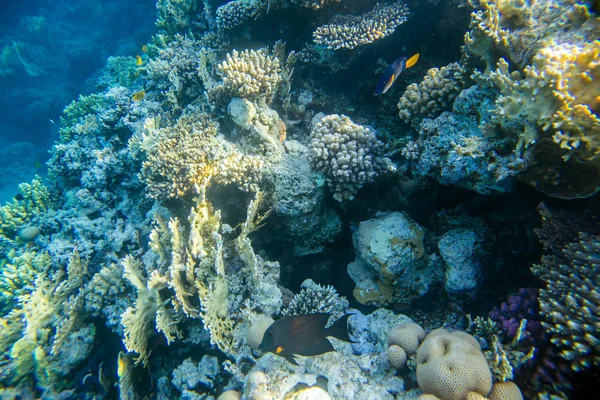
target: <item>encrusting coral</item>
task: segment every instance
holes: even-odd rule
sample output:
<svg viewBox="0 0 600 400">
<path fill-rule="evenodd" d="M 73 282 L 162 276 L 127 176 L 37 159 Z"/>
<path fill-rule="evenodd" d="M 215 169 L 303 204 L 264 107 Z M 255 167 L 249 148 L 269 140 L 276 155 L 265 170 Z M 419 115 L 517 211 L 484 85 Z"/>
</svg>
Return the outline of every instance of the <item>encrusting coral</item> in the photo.
<svg viewBox="0 0 600 400">
<path fill-rule="evenodd" d="M 383 143 L 377 139 L 372 129 L 353 123 L 351 119 L 344 115 L 333 114 L 323 117 L 316 125 L 311 133 L 311 141 L 309 145 L 309 159 L 314 170 L 324 172 L 335 199 L 341 202 L 353 199 L 355 194 L 363 185 L 374 181 L 376 177 L 393 169 L 391 161 L 383 155 Z"/>
<path fill-rule="evenodd" d="M 409 13 L 407 6 L 402 1 L 398 1 L 390 5 L 386 5 L 379 3 L 369 12 L 359 16 L 345 15 L 337 15 L 329 24 L 318 27 L 313 33 L 314 42 L 318 44 L 324 45 L 331 49 L 350 49 L 376 41 L 392 34 L 396 28 L 407 20 Z"/>
</svg>

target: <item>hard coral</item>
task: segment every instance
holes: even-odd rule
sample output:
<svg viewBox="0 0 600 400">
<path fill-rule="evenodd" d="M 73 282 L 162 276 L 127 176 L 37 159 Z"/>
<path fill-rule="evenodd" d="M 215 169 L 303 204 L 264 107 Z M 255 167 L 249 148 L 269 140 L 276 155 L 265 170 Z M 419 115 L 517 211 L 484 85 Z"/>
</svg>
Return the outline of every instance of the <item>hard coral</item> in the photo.
<svg viewBox="0 0 600 400">
<path fill-rule="evenodd" d="M 315 43 L 325 45 L 329 48 L 337 50 L 343 48 L 350 49 L 376 41 L 392 34 L 396 28 L 407 20 L 409 13 L 407 6 L 402 1 L 398 1 L 390 5 L 384 5 L 379 3 L 369 12 L 359 16 L 348 15 L 335 17 L 330 24 L 324 25 L 319 27 L 314 31 L 313 36 Z"/>
<path fill-rule="evenodd" d="M 182 116 L 174 126 L 159 128 L 154 120 L 147 120 L 145 133 L 130 138 L 130 150 L 135 154 L 145 155 L 140 177 L 147 185 L 147 194 L 154 198 L 165 198 L 182 196 L 192 192 L 195 185 L 200 185 L 212 181 L 222 184 L 237 183 L 242 190 L 256 190 L 263 164 L 262 160 L 256 156 L 247 156 L 239 152 L 238 148 L 218 135 L 218 125 L 206 116 Z"/>
<path fill-rule="evenodd" d="M 334 193 L 334 198 L 341 202 L 353 199 L 357 191 L 366 183 L 373 182 L 377 176 L 392 168 L 390 160 L 383 156 L 383 143 L 377 139 L 374 132 L 369 128 L 353 123 L 348 116 L 334 114 L 323 117 L 316 125 L 311 133 L 311 141 L 309 145 L 309 159 L 313 168 L 318 171 L 322 171 L 326 176 L 330 188 Z"/>
<path fill-rule="evenodd" d="M 422 391 L 427 394 L 432 394 L 444 400 L 461 400 L 470 392 L 475 392 L 482 396 L 486 396 L 492 388 L 492 377 L 486 360 L 479 347 L 474 345 L 475 339 L 468 339 L 464 333 L 450 332 L 443 329 L 438 329 L 431 332 L 425 339 L 417 351 L 417 380 Z"/>
<path fill-rule="evenodd" d="M 226 59 L 219 64 L 217 68 L 222 78 L 225 91 L 232 97 L 250 98 L 251 99 L 262 98 L 271 99 L 279 88 L 283 79 L 280 74 L 281 70 L 281 60 L 276 56 L 269 54 L 267 49 L 263 49 L 255 50 L 245 50 L 241 52 L 234 50 L 226 55 Z"/>
<path fill-rule="evenodd" d="M 600 237 L 581 234 L 578 241 L 567 245 L 563 251 L 568 262 L 564 264 L 556 264 L 552 258 L 543 257 L 541 265 L 532 266 L 532 271 L 546 282 L 547 288 L 540 291 L 540 301 L 541 313 L 545 316 L 547 321 L 544 325 L 549 331 L 551 338 L 551 343 L 559 349 L 559 355 L 567 360 L 570 364 L 572 369 L 576 371 L 600 365 L 600 325 L 597 312 L 600 306 Z"/>
<path fill-rule="evenodd" d="M 464 69 L 460 64 L 455 62 L 439 69 L 434 67 L 428 71 L 422 82 L 418 84 L 414 83 L 408 86 L 399 100 L 398 105 L 400 119 L 416 128 L 424 118 L 435 118 L 443 112 L 451 109 L 455 98 L 459 94 L 463 87 L 464 79 Z"/>
</svg>

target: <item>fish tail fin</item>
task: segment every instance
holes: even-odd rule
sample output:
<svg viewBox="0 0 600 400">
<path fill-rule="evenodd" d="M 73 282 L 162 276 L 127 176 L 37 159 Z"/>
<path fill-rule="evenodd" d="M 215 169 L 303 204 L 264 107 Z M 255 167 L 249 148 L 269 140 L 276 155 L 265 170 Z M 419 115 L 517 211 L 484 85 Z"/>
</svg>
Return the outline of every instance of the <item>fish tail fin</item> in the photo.
<svg viewBox="0 0 600 400">
<path fill-rule="evenodd" d="M 350 338 L 348 333 L 347 320 L 353 314 L 346 314 L 336 321 L 331 327 L 327 328 L 325 332 L 327 336 L 331 336 L 343 341 L 352 342 Z"/>
<path fill-rule="evenodd" d="M 405 68 L 409 68 L 415 65 L 419 58 L 419 52 L 411 57 L 406 61 Z"/>
</svg>

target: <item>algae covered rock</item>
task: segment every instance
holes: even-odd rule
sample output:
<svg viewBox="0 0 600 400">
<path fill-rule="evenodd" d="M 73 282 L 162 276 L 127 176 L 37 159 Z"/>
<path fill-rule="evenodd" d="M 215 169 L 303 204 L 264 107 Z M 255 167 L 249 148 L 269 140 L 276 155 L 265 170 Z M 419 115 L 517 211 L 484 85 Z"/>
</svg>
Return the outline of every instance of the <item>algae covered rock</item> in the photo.
<svg viewBox="0 0 600 400">
<path fill-rule="evenodd" d="M 361 222 L 353 237 L 353 241 L 356 253 L 356 259 L 348 265 L 348 273 L 356 285 L 354 292 L 355 299 L 364 304 L 377 305 L 396 303 L 404 304 L 427 293 L 432 284 L 441 278 L 438 259 L 433 255 L 427 255 L 424 246 L 425 230 L 406 214 L 399 212 L 380 213 L 376 218 Z"/>
</svg>

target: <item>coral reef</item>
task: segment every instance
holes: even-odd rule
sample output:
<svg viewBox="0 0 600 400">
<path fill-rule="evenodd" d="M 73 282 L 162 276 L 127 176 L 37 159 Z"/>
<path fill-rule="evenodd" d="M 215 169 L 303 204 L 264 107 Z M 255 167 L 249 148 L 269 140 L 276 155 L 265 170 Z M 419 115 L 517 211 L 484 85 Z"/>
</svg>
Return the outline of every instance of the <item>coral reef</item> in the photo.
<svg viewBox="0 0 600 400">
<path fill-rule="evenodd" d="M 409 13 L 407 6 L 401 1 L 397 1 L 389 5 L 379 3 L 370 11 L 360 16 L 346 15 L 337 15 L 329 24 L 318 27 L 313 33 L 314 42 L 318 44 L 324 45 L 331 49 L 350 49 L 376 41 L 392 34 L 396 28 L 407 20 Z"/>
<path fill-rule="evenodd" d="M 335 199 L 341 202 L 353 199 L 357 191 L 366 183 L 373 182 L 376 177 L 385 172 L 393 170 L 390 160 L 383 156 L 383 143 L 379 141 L 371 129 L 354 123 L 347 116 L 334 114 L 323 117 L 315 126 L 311 133 L 311 140 L 309 146 L 309 159 L 313 168 L 324 173 L 330 188 L 333 192 Z"/>
<path fill-rule="evenodd" d="M 130 151 L 135 155 L 145 156 L 139 178 L 145 183 L 148 194 L 154 198 L 178 197 L 193 192 L 195 186 L 214 181 L 221 184 L 236 183 L 243 191 L 257 190 L 263 163 L 259 157 L 242 155 L 234 145 L 218 135 L 218 125 L 206 116 L 200 115 L 184 115 L 173 125 L 161 128 L 158 121 L 146 120 L 144 133 L 132 137 L 129 142 Z"/>
<path fill-rule="evenodd" d="M 566 245 L 563 251 L 568 262 L 564 264 L 556 264 L 552 258 L 542 258 L 542 264 L 532 267 L 532 271 L 547 283 L 547 288 L 540 291 L 539 299 L 541 311 L 547 322 L 542 323 L 548 330 L 551 337 L 551 343 L 559 349 L 558 354 L 569 362 L 574 371 L 593 367 L 600 362 L 598 355 L 598 335 L 596 317 L 593 310 L 598 309 L 598 270 L 597 257 L 599 249 L 598 238 L 582 234 L 576 242 Z"/>
<path fill-rule="evenodd" d="M 424 118 L 434 118 L 440 115 L 443 111 L 447 111 L 451 109 L 455 98 L 463 88 L 464 76 L 464 68 L 458 63 L 453 63 L 439 69 L 433 68 L 427 71 L 427 75 L 419 85 L 414 83 L 408 86 L 398 102 L 399 115 L 402 120 L 416 128 Z"/>
<path fill-rule="evenodd" d="M 405 214 L 397 212 L 381 213 L 376 219 L 361 222 L 353 236 L 353 242 L 357 255 L 356 260 L 348 265 L 348 273 L 356 285 L 354 296 L 358 301 L 364 304 L 379 305 L 397 303 L 401 305 L 407 305 L 414 299 L 426 294 L 432 285 L 440 279 L 441 272 L 438 258 L 434 254 L 428 255 L 424 247 L 425 230 Z"/>
</svg>

